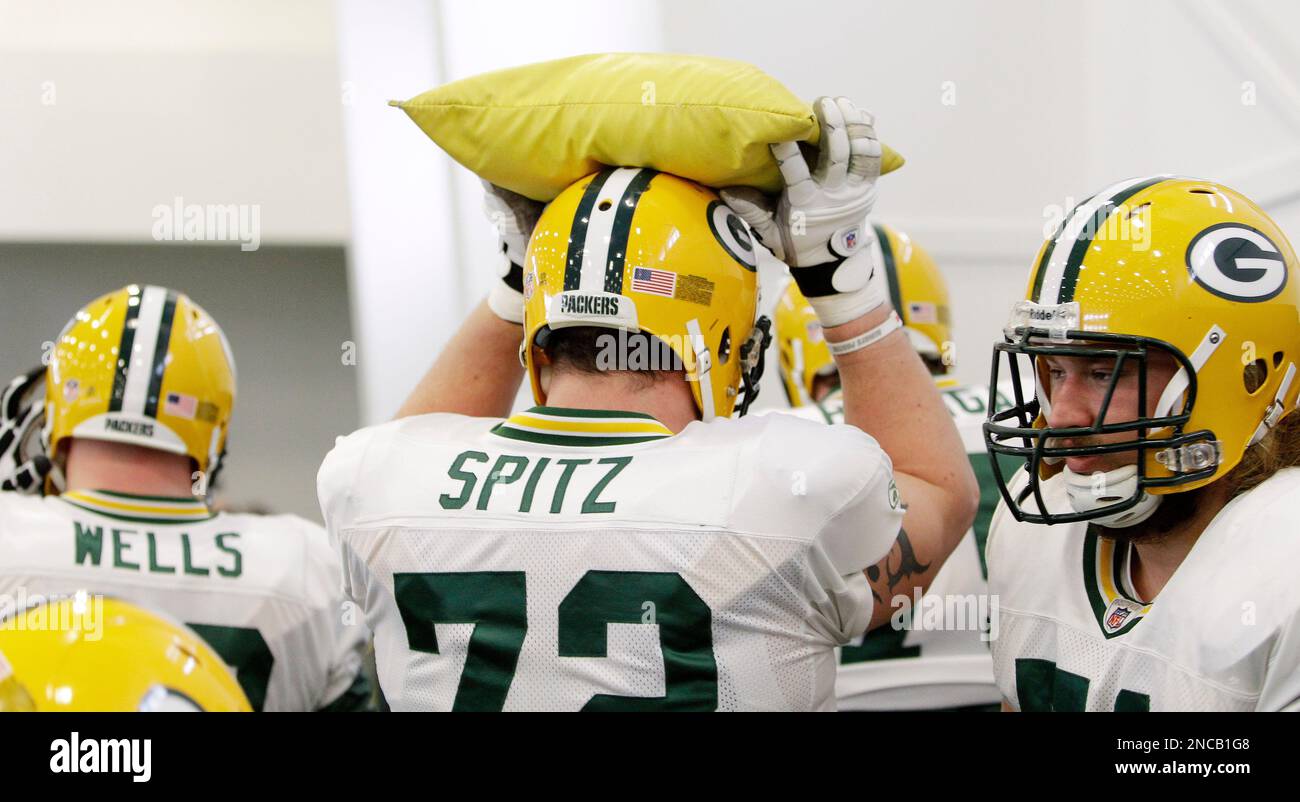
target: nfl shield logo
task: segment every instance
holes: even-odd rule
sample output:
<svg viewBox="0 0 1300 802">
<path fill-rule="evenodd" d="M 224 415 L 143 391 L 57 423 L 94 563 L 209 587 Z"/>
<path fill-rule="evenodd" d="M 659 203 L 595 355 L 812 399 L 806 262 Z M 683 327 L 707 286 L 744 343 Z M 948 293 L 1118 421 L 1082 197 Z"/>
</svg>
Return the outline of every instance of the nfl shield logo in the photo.
<svg viewBox="0 0 1300 802">
<path fill-rule="evenodd" d="M 1115 608 L 1109 615 L 1106 622 L 1109 629 L 1118 629 L 1128 617 L 1131 611 L 1126 608 Z"/>
<path fill-rule="evenodd" d="M 1134 623 L 1130 620 L 1136 612 L 1141 615 L 1142 605 L 1124 598 L 1117 598 L 1108 605 L 1102 628 L 1109 634 L 1115 634 L 1127 624 Z"/>
<path fill-rule="evenodd" d="M 851 251 L 854 249 L 857 244 L 857 230 L 853 229 L 846 233 L 844 237 L 844 242 L 846 250 Z"/>
</svg>

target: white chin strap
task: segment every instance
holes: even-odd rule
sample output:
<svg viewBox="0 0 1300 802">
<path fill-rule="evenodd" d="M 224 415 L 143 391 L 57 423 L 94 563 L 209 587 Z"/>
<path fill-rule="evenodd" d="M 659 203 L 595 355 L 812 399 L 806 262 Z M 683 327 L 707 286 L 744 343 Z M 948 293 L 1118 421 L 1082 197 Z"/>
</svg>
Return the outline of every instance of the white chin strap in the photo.
<svg viewBox="0 0 1300 802">
<path fill-rule="evenodd" d="M 1088 474 L 1077 474 L 1067 467 L 1062 471 L 1071 508 L 1076 512 L 1089 512 L 1119 503 L 1131 497 L 1138 492 L 1137 465 L 1128 465 L 1111 471 Z M 1121 528 L 1135 525 L 1147 520 L 1159 505 L 1162 498 L 1142 491 L 1140 501 L 1132 508 L 1091 519 L 1099 525 L 1114 528 Z"/>
</svg>

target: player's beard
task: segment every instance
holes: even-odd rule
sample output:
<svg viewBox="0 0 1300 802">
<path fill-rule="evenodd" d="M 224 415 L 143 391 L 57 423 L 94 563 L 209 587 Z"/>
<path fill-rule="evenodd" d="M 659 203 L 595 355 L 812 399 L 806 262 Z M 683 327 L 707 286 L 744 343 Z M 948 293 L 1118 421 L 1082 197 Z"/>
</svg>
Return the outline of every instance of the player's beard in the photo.
<svg viewBox="0 0 1300 802">
<path fill-rule="evenodd" d="M 1148 544 L 1157 543 L 1178 533 L 1196 514 L 1204 496 L 1203 488 L 1185 492 L 1167 494 L 1148 519 L 1139 524 L 1129 527 L 1106 527 L 1098 526 L 1102 535 L 1112 539 L 1118 544 Z"/>
</svg>

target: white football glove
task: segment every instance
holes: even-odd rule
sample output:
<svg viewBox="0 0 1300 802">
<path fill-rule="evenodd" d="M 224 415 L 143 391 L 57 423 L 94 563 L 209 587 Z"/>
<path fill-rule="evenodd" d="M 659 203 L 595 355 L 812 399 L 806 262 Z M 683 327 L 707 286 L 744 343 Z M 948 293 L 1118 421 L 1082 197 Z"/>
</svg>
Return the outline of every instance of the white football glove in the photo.
<svg viewBox="0 0 1300 802">
<path fill-rule="evenodd" d="M 482 181 L 485 188 L 484 209 L 489 220 L 497 230 L 500 244 L 500 256 L 496 265 L 500 281 L 495 284 L 488 297 L 488 303 L 493 312 L 508 322 L 522 324 L 524 300 L 522 292 L 522 272 L 529 239 L 542 211 L 544 204 L 487 182 Z"/>
<path fill-rule="evenodd" d="M 875 183 L 880 173 L 882 149 L 874 131 L 872 117 L 845 98 L 819 98 L 813 106 L 821 128 L 818 161 L 811 172 L 796 141 L 771 146 L 786 185 L 776 203 L 754 187 L 734 187 L 721 190 L 724 201 L 748 223 L 763 244 L 791 268 L 791 274 L 825 327 L 837 326 L 862 316 L 886 302 L 889 293 L 882 270 L 873 270 L 870 246 L 875 234 L 866 221 L 876 198 Z"/>
<path fill-rule="evenodd" d="M 44 491 L 44 481 L 51 468 L 51 461 L 43 452 L 40 433 L 44 418 L 43 390 L 46 369 L 42 366 L 17 377 L 0 393 L 0 490 L 39 495 Z"/>
</svg>

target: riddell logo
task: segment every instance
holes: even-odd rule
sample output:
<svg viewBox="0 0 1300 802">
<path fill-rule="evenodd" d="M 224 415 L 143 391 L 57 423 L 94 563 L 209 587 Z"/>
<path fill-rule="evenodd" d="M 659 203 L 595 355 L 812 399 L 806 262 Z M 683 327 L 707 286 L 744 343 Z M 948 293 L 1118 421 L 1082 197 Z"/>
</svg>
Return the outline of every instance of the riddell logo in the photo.
<svg viewBox="0 0 1300 802">
<path fill-rule="evenodd" d="M 151 778 L 151 739 L 81 739 L 78 732 L 73 731 L 69 739 L 55 739 L 51 744 L 50 769 L 52 773 L 109 773 L 132 774 L 132 782 L 148 782 Z"/>
<path fill-rule="evenodd" d="M 122 421 L 111 419 L 105 420 L 105 429 L 119 433 L 150 437 L 154 437 L 154 425 L 150 424 Z"/>
</svg>

